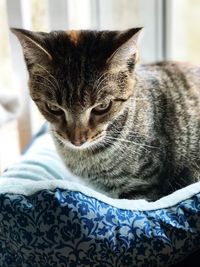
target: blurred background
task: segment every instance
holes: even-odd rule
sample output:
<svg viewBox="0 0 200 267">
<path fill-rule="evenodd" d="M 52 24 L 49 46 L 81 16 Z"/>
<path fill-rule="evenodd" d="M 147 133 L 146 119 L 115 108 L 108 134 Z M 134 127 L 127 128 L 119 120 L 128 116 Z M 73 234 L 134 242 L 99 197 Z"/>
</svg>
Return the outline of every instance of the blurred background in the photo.
<svg viewBox="0 0 200 267">
<path fill-rule="evenodd" d="M 0 172 L 17 159 L 24 148 L 30 140 L 32 135 L 37 131 L 44 121 L 29 97 L 27 83 L 28 78 L 22 54 L 21 48 L 15 37 L 9 32 L 9 27 L 17 27 L 37 31 L 43 31 L 77 29 L 125 29 L 133 27 L 143 26 L 145 29 L 141 43 L 141 63 L 147 63 L 162 60 L 170 59 L 184 61 L 188 61 L 199 64 L 200 60 L 200 27 L 199 23 L 200 11 L 200 0 L 56 0 L 0 0 Z M 20 101 L 20 111 L 18 107 L 16 95 Z"/>
</svg>

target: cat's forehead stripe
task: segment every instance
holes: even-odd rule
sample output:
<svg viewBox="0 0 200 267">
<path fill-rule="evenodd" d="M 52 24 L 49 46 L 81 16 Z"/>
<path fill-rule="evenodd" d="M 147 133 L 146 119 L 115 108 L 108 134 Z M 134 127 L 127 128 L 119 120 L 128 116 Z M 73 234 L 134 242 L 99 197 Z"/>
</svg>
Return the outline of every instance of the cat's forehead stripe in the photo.
<svg viewBox="0 0 200 267">
<path fill-rule="evenodd" d="M 75 45 L 77 45 L 77 44 L 79 40 L 80 35 L 80 31 L 76 30 L 70 30 L 72 31 L 68 31 L 67 34 L 71 42 Z"/>
</svg>

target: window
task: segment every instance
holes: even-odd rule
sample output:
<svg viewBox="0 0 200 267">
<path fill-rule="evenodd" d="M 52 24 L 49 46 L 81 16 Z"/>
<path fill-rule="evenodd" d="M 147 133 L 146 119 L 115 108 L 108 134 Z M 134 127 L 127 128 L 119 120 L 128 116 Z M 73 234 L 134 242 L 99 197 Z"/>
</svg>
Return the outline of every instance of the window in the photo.
<svg viewBox="0 0 200 267">
<path fill-rule="evenodd" d="M 175 60 L 178 60 L 192 62 L 200 65 L 200 51 L 199 47 L 200 41 L 200 28 L 199 24 L 200 8 L 200 0 L 176 0 L 171 2 L 171 25 L 169 26 L 171 29 L 171 43 L 169 48 L 170 52 L 169 57 Z"/>
</svg>

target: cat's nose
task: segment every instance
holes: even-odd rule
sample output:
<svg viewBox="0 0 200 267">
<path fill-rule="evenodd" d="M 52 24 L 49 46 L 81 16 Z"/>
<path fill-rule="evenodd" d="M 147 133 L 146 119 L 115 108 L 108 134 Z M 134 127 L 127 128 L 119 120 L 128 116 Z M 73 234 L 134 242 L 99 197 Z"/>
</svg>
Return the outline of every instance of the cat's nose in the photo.
<svg viewBox="0 0 200 267">
<path fill-rule="evenodd" d="M 87 129 L 86 131 L 84 125 L 79 124 L 78 126 L 76 125 L 73 127 L 72 127 L 71 131 L 68 136 L 69 139 L 73 145 L 79 147 L 84 144 L 87 140 Z"/>
<path fill-rule="evenodd" d="M 82 145 L 87 141 L 85 140 L 71 140 L 71 143 L 76 146 L 81 146 Z"/>
</svg>

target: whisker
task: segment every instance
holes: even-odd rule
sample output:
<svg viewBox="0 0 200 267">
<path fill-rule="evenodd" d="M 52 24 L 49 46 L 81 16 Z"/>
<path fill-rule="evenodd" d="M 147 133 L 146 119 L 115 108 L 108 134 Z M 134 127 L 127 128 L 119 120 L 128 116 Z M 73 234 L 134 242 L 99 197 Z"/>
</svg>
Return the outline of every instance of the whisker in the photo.
<svg viewBox="0 0 200 267">
<path fill-rule="evenodd" d="M 107 144 L 111 144 L 115 147 L 121 151 L 122 151 L 122 154 L 125 150 L 126 152 L 127 147 L 124 145 L 120 143 L 121 144 L 117 144 L 112 142 L 114 140 L 105 140 Z M 128 154 L 129 155 L 126 154 L 125 156 L 132 160 L 134 158 L 132 156 Z M 138 152 L 139 151 L 134 151 L 134 154 L 136 154 L 140 156 L 143 154 Z"/>
<path fill-rule="evenodd" d="M 45 84 L 42 83 L 37 81 L 31 81 L 32 84 L 34 84 L 34 83 L 42 85 L 42 86 L 47 88 L 48 89 L 50 90 L 48 91 L 52 91 L 52 88 L 51 88 Z M 42 97 L 42 96 L 41 94 L 40 99 L 43 99 L 46 103 L 47 99 Z"/>
<path fill-rule="evenodd" d="M 126 134 L 131 137 L 131 136 L 136 137 L 134 136 L 139 137 L 143 138 L 142 137 L 144 136 L 148 138 L 149 138 L 151 137 L 147 135 L 139 132 L 137 132 L 130 130 L 122 133 L 123 132 L 121 131 L 117 131 L 113 130 L 114 133 L 120 133 L 124 134 L 123 133 Z"/>
<path fill-rule="evenodd" d="M 141 98 L 131 97 L 129 98 L 137 101 L 149 101 L 149 99 L 147 98 Z"/>
<path fill-rule="evenodd" d="M 98 95 L 101 91 L 105 90 L 103 89 L 107 87 L 107 85 L 106 85 L 101 88 L 100 89 L 99 91 L 98 89 Z"/>
<path fill-rule="evenodd" d="M 103 82 L 107 79 L 107 75 L 105 74 L 103 74 L 97 82 L 97 85 L 95 90 L 98 91 L 99 89 L 99 88 Z M 102 79 L 100 82 L 101 77 Z M 104 78 L 104 76 L 105 76 L 105 77 Z M 98 82 L 99 82 L 99 83 L 98 84 Z M 105 88 L 105 87 L 104 86 L 104 88 Z M 102 89 L 101 88 L 101 90 L 102 90 Z"/>
<path fill-rule="evenodd" d="M 35 74 L 36 78 L 37 76 L 41 78 L 42 78 L 47 81 L 51 84 L 52 84 L 53 88 L 56 89 L 56 88 L 59 89 L 59 87 L 57 85 L 47 78 L 41 75 L 37 74 Z"/>
<path fill-rule="evenodd" d="M 134 141 L 127 140 L 120 138 L 111 137 L 109 136 L 110 137 L 106 137 L 114 140 L 124 141 L 122 142 L 130 143 L 141 146 L 145 147 L 158 149 L 159 147 L 149 145 L 138 143 Z"/>
<path fill-rule="evenodd" d="M 121 142 L 120 144 L 118 143 L 119 144 L 114 143 L 114 145 L 117 145 L 119 147 L 125 149 L 122 151 L 127 150 L 127 146 L 122 144 Z M 143 149 L 148 150 L 144 147 L 140 146 L 136 149 L 139 150 Z M 113 139 L 108 140 L 113 144 Z M 135 151 L 134 153 L 138 154 L 136 153 L 139 153 Z"/>
<path fill-rule="evenodd" d="M 57 84 L 58 88 L 60 87 L 58 82 L 56 78 L 43 66 L 39 64 L 37 64 L 37 65 L 47 72 L 49 75 L 50 76 L 52 77 Z"/>
<path fill-rule="evenodd" d="M 106 75 L 107 77 L 107 74 L 106 73 L 102 73 L 98 79 L 96 80 L 95 85 L 95 86 L 100 82 L 102 78 L 104 79 Z"/>
</svg>

